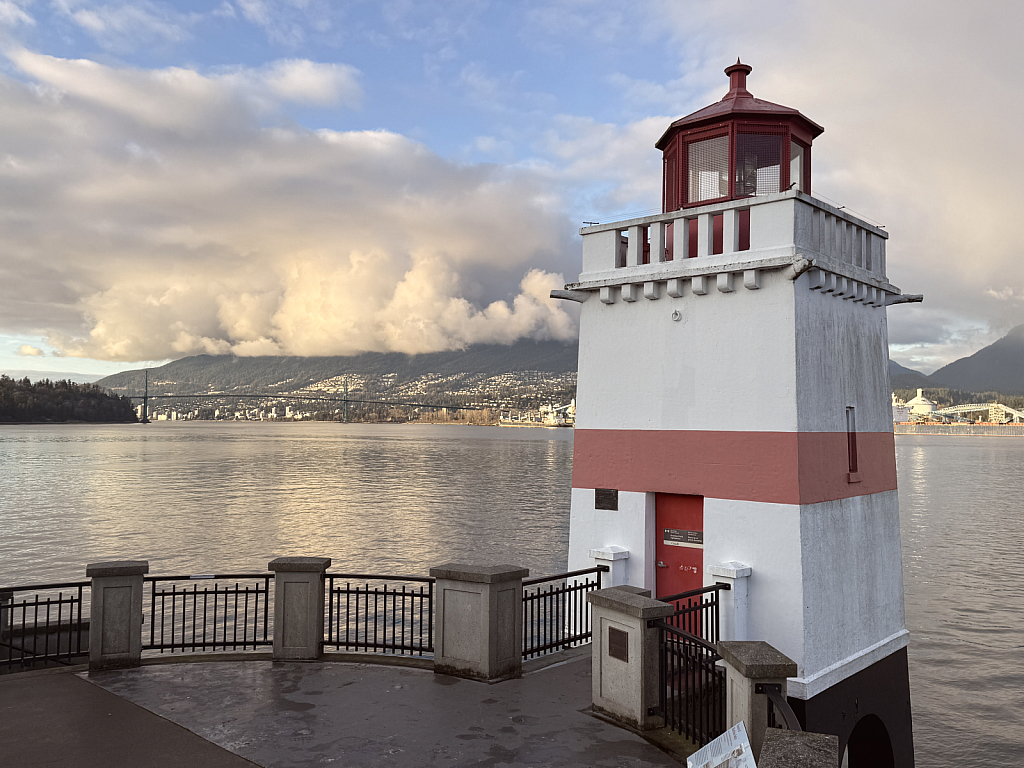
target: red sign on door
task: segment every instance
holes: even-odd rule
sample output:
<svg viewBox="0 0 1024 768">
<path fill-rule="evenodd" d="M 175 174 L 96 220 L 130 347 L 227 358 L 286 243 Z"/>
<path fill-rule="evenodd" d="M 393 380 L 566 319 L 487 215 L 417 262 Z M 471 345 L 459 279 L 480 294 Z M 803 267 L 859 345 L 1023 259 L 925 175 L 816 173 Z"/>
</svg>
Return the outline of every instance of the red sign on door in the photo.
<svg viewBox="0 0 1024 768">
<path fill-rule="evenodd" d="M 701 588 L 703 584 L 703 496 L 656 493 L 656 561 L 656 592 L 658 599 Z"/>
</svg>

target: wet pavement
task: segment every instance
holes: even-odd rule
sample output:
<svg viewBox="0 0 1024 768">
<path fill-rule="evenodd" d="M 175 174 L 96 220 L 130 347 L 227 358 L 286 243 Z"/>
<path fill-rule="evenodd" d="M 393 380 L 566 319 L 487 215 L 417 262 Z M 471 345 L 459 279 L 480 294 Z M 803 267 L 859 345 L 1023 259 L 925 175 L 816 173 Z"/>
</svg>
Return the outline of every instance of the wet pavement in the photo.
<svg viewBox="0 0 1024 768">
<path fill-rule="evenodd" d="M 253 768 L 253 763 L 226 750 L 174 723 L 63 670 L 4 675 L 0 680 L 0 765 L 4 768 L 34 768 L 38 766 L 72 766 L 76 768 L 116 768 L 122 766 L 137 768 Z"/>
<path fill-rule="evenodd" d="M 435 674 L 431 670 L 357 663 L 240 661 L 162 664 L 121 671 L 52 675 L 76 681 L 66 684 L 65 709 L 84 690 L 70 691 L 79 683 L 122 704 L 121 713 L 93 717 L 92 728 L 105 726 L 108 739 L 144 741 L 151 731 L 153 751 L 164 751 L 158 740 L 185 735 L 215 750 L 182 763 L 113 760 L 96 765 L 135 765 L 244 766 L 247 760 L 266 768 L 292 766 L 383 766 L 387 767 L 480 766 L 506 767 L 679 766 L 675 760 L 637 735 L 584 713 L 591 700 L 590 654 L 512 680 L 492 685 Z M 90 765 L 79 760 L 65 759 L 24 765 Z M 45 724 L 45 713 L 39 713 L 36 729 Z M 0 681 L 0 703 L 6 694 Z M 130 712 L 134 719 L 130 724 L 123 713 Z M 64 725 L 73 733 L 74 723 Z"/>
</svg>

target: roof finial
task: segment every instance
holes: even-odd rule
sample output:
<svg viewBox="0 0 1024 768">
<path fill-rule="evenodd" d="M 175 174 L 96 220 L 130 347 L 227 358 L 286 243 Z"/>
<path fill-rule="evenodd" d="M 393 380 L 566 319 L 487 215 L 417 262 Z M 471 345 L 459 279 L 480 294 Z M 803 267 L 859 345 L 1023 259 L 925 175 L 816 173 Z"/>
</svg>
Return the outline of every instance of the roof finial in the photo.
<svg viewBox="0 0 1024 768">
<path fill-rule="evenodd" d="M 730 89 L 723 100 L 741 97 L 750 97 L 752 96 L 746 88 L 746 77 L 753 69 L 748 65 L 742 64 L 739 57 L 737 57 L 737 63 L 725 69 L 725 73 L 730 77 Z"/>
</svg>

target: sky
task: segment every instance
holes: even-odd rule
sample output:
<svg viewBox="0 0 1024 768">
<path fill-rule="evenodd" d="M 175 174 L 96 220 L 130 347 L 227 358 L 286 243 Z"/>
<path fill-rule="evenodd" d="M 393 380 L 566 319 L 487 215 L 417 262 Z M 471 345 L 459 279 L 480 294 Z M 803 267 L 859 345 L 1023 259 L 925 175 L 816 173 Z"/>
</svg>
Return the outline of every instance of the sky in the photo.
<svg viewBox="0 0 1024 768">
<path fill-rule="evenodd" d="M 857 3 L 652 0 L 444 1 L 198 0 L 171 3 L 74 0 L 0 0 L 0 370 L 109 373 L 195 354 L 345 355 L 368 351 L 426 352 L 523 338 L 572 339 L 578 330 L 573 304 L 551 301 L 547 293 L 580 274 L 582 222 L 623 219 L 660 209 L 661 161 L 654 143 L 671 121 L 720 99 L 728 88 L 723 69 L 739 57 L 754 68 L 747 85 L 755 96 L 796 108 L 826 129 L 814 146 L 812 192 L 888 229 L 888 279 L 907 293 L 924 293 L 925 303 L 889 309 L 891 358 L 925 373 L 982 348 L 1024 321 L 1019 152 L 1024 103 L 1018 30 L 1024 25 L 1024 4 L 863 0 Z"/>
</svg>

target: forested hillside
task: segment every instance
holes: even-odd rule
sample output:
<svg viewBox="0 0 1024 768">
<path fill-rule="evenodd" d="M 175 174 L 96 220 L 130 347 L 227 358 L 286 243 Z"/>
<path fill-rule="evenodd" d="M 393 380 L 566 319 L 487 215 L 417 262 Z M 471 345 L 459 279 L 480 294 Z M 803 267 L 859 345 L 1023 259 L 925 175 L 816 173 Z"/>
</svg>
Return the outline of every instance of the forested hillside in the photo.
<svg viewBox="0 0 1024 768">
<path fill-rule="evenodd" d="M 504 373 L 532 371 L 557 374 L 575 372 L 579 345 L 550 341 L 521 341 L 511 345 L 474 345 L 466 349 L 415 355 L 396 353 L 367 353 L 346 357 L 248 357 L 200 355 L 181 359 L 149 371 L 150 394 L 163 393 L 250 390 L 287 392 L 301 389 L 315 383 L 341 376 L 352 375 L 374 378 L 394 376 L 394 384 L 433 374 L 444 376 L 480 374 L 490 376 Z M 133 394 L 142 394 L 144 385 L 144 371 L 136 370 L 111 375 L 97 382 L 108 389 Z"/>
<path fill-rule="evenodd" d="M 92 384 L 77 384 L 67 380 L 53 381 L 43 379 L 33 383 L 27 378 L 16 380 L 0 374 L 0 422 L 69 422 L 124 423 L 137 421 L 131 401 L 126 398 L 109 394 L 100 387 Z"/>
</svg>

